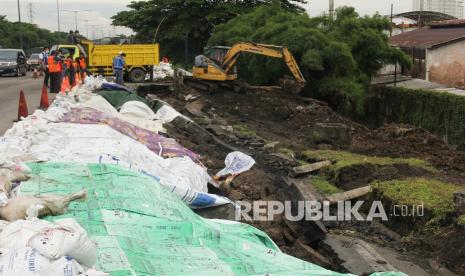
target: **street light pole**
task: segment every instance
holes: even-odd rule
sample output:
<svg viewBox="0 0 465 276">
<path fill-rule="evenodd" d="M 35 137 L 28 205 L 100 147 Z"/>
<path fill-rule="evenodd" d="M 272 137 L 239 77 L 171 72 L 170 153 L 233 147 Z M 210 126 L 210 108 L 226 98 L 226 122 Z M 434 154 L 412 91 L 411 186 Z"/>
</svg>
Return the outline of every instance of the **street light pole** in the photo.
<svg viewBox="0 0 465 276">
<path fill-rule="evenodd" d="M 21 17 L 20 6 L 20 2 L 21 1 L 17 0 L 18 14 L 18 19 L 19 23 L 18 24 L 20 40 L 20 46 L 22 50 L 23 48 L 23 36 L 21 28 Z"/>
<path fill-rule="evenodd" d="M 57 17 L 58 31 L 58 40 L 59 40 L 57 44 L 60 42 L 61 37 L 60 22 L 60 13 L 59 4 L 59 0 L 56 0 L 57 13 Z"/>
</svg>

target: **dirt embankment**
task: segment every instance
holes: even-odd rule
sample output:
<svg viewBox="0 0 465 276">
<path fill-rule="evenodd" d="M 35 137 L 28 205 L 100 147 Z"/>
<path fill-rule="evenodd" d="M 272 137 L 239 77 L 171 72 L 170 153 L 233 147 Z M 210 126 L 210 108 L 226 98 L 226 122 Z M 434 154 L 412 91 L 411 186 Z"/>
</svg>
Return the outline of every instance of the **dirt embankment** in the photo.
<svg viewBox="0 0 465 276">
<path fill-rule="evenodd" d="M 326 159 L 332 161 L 333 165 L 316 176 L 322 182 L 317 187 L 321 193 L 341 191 L 372 184 L 377 181 L 394 181 L 398 179 L 418 178 L 447 182 L 460 187 L 465 186 L 465 153 L 452 148 L 435 136 L 425 131 L 411 126 L 390 124 L 374 130 L 347 119 L 334 112 L 324 103 L 316 100 L 299 98 L 280 91 L 266 91 L 256 90 L 241 94 L 230 92 L 211 94 L 204 94 L 182 86 L 173 93 L 168 91 L 157 93 L 159 97 L 190 117 L 207 132 L 189 130 L 179 126 L 175 120 L 168 132 L 186 146 L 203 155 L 203 161 L 214 173 L 223 167 L 224 158 L 228 152 L 237 149 L 254 156 L 258 164 L 251 170 L 237 177 L 230 186 L 216 191 L 235 200 L 277 200 L 284 201 L 297 198 L 295 192 L 287 185 L 285 180 L 291 167 Z M 433 259 L 459 274 L 465 273 L 465 243 L 463 239 L 464 228 L 456 223 L 449 213 L 434 222 L 417 228 L 409 234 L 396 232 L 395 228 L 413 221 L 399 221 L 397 225 L 388 225 L 390 230 L 377 223 L 351 222 L 347 223 L 327 223 L 323 226 L 305 222 L 290 222 L 280 217 L 268 222 L 256 222 L 252 224 L 268 233 L 282 250 L 290 254 L 344 272 L 336 257 L 325 254 L 323 249 L 316 253 L 312 248 L 319 250 L 325 233 L 322 227 L 331 232 L 349 231 L 359 238 L 387 247 L 395 248 L 410 256 L 429 271 L 435 270 L 428 260 Z"/>
</svg>

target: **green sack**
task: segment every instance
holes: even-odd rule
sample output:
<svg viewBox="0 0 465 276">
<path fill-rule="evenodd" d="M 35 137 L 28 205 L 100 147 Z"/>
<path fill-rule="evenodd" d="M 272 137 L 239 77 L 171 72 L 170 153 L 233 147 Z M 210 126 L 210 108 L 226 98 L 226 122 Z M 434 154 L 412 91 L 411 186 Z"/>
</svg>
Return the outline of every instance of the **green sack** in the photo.
<svg viewBox="0 0 465 276">
<path fill-rule="evenodd" d="M 87 188 L 88 196 L 84 202 L 72 202 L 66 214 L 59 216 L 51 216 L 44 218 L 50 221 L 63 218 L 74 218 L 86 229 L 92 239 L 97 242 L 98 252 L 98 260 L 96 268 L 112 275 L 291 275 L 342 275 L 282 253 L 270 238 L 263 232 L 249 225 L 235 222 L 204 219 L 196 214 L 172 193 L 152 178 L 134 171 L 126 170 L 116 165 L 64 163 L 28 163 L 32 170 L 32 179 L 21 184 L 19 190 L 19 194 L 65 194 Z"/>
</svg>

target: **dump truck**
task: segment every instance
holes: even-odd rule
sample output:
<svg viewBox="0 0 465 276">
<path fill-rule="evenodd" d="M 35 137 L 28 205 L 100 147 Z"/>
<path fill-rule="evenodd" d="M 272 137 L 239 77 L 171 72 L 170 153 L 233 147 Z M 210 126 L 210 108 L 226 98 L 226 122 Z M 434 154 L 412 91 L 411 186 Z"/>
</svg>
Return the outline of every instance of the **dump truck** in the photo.
<svg viewBox="0 0 465 276">
<path fill-rule="evenodd" d="M 239 92 L 244 89 L 243 82 L 238 79 L 236 64 L 241 53 L 251 53 L 281 59 L 284 61 L 295 80 L 292 88 L 293 92 L 300 92 L 305 84 L 305 80 L 296 61 L 290 51 L 286 47 L 273 45 L 261 44 L 250 42 L 239 42 L 230 47 L 224 46 L 216 46 L 205 49 L 205 55 L 198 55 L 195 60 L 193 69 L 192 70 L 193 76 L 184 80 L 186 84 L 199 89 L 211 92 L 215 91 L 220 87 L 224 87 Z"/>
<path fill-rule="evenodd" d="M 119 52 L 124 52 L 126 56 L 127 71 L 125 73 L 125 77 L 131 82 L 143 82 L 147 73 L 151 73 L 153 70 L 153 66 L 159 64 L 159 44 L 132 44 L 110 45 L 99 45 L 95 44 L 91 41 L 85 40 L 81 40 L 79 44 L 75 45 L 69 44 L 64 44 L 54 45 L 50 50 L 62 50 L 66 57 L 70 52 L 74 52 L 73 58 L 79 57 L 82 52 L 86 58 L 87 66 L 92 73 L 107 76 L 112 76 L 113 72 L 112 68 L 113 58 L 119 54 Z"/>
</svg>

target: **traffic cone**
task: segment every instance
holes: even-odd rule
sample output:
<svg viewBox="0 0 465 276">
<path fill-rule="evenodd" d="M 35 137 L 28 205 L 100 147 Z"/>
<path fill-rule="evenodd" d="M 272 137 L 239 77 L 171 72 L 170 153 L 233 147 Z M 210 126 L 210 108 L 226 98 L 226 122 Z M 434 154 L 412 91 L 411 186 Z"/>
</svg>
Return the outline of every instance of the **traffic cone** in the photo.
<svg viewBox="0 0 465 276">
<path fill-rule="evenodd" d="M 62 94 L 66 94 L 66 92 L 70 90 L 69 78 L 66 75 L 63 79 L 61 86 L 61 92 Z"/>
<path fill-rule="evenodd" d="M 81 75 L 77 72 L 75 75 L 75 85 L 79 85 L 82 84 L 80 76 Z"/>
<path fill-rule="evenodd" d="M 21 90 L 20 93 L 19 102 L 18 113 L 18 117 L 17 119 L 18 121 L 21 120 L 21 117 L 27 117 L 29 113 L 28 111 L 27 104 L 24 94 L 23 90 Z"/>
<path fill-rule="evenodd" d="M 44 82 L 42 89 L 41 99 L 40 102 L 40 106 L 39 108 L 43 109 L 47 109 L 49 106 L 49 101 L 47 88 Z"/>
<path fill-rule="evenodd" d="M 38 75 L 37 68 L 34 68 L 33 74 L 33 78 L 38 78 Z"/>
</svg>

